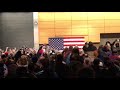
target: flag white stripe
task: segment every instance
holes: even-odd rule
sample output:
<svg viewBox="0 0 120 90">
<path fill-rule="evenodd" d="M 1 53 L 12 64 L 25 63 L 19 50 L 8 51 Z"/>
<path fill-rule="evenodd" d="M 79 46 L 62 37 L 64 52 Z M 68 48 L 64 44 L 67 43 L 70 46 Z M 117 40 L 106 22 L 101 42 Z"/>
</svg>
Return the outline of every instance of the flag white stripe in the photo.
<svg viewBox="0 0 120 90">
<path fill-rule="evenodd" d="M 85 44 L 85 42 L 64 42 L 64 45 L 68 45 L 69 43 L 69 45 L 76 44 Z"/>
<path fill-rule="evenodd" d="M 76 46 L 79 48 L 83 48 L 83 46 Z M 69 46 L 64 46 L 65 49 L 66 47 L 69 48 Z M 75 47 L 74 45 L 73 48 Z"/>
<path fill-rule="evenodd" d="M 63 41 L 85 41 L 85 39 L 63 39 Z"/>
</svg>

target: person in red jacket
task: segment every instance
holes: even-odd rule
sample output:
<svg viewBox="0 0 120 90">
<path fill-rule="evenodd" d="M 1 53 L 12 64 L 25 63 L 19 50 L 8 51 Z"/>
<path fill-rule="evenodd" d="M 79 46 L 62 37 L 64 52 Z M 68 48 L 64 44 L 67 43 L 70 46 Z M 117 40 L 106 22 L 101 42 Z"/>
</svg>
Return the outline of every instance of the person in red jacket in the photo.
<svg viewBox="0 0 120 90">
<path fill-rule="evenodd" d="M 37 55 L 38 59 L 41 55 L 43 55 L 44 52 L 43 47 L 44 46 L 40 46 L 39 50 L 38 50 Z"/>
</svg>

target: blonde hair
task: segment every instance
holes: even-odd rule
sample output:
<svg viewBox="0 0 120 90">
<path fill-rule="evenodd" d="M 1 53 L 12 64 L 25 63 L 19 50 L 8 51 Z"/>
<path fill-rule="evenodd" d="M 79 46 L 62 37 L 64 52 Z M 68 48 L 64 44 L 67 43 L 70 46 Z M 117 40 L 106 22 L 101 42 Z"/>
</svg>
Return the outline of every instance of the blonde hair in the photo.
<svg viewBox="0 0 120 90">
<path fill-rule="evenodd" d="M 28 57 L 26 55 L 22 55 L 20 59 L 17 61 L 17 65 L 19 66 L 24 65 L 28 65 Z"/>
</svg>

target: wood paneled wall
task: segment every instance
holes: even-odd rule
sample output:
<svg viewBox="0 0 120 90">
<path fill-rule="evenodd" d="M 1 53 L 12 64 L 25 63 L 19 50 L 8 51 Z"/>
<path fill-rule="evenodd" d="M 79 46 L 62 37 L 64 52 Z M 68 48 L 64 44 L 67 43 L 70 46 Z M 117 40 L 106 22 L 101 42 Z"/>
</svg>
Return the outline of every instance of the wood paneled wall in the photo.
<svg viewBox="0 0 120 90">
<path fill-rule="evenodd" d="M 85 36 L 85 40 L 88 41 L 96 42 L 100 42 L 100 33 L 120 33 L 120 12 L 39 12 L 38 16 L 39 32 L 39 44 L 48 43 L 48 39 L 49 37 L 64 36 L 71 35 L 69 36 L 78 35 L 82 36 L 81 35 Z"/>
</svg>

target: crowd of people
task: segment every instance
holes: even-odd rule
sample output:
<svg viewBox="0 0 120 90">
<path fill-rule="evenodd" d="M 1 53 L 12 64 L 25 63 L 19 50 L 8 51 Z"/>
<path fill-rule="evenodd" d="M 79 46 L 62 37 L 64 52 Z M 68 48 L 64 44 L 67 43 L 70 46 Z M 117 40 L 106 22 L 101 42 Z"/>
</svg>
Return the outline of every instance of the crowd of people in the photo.
<svg viewBox="0 0 120 90">
<path fill-rule="evenodd" d="M 49 48 L 49 46 L 47 45 L 41 45 L 39 49 L 36 52 L 36 50 L 32 48 L 22 47 L 21 49 L 11 48 L 7 47 L 6 50 L 4 50 L 0 49 L 0 78 L 31 78 L 44 79 L 42 78 L 49 79 L 60 79 L 83 78 L 119 78 L 120 76 L 120 40 L 118 39 L 111 43 L 108 40 L 105 45 L 100 45 L 98 49 L 92 42 L 86 42 L 82 49 L 79 49 L 76 45 L 75 47 L 71 46 L 70 45 L 68 49 L 66 46 L 62 52 Z"/>
</svg>

